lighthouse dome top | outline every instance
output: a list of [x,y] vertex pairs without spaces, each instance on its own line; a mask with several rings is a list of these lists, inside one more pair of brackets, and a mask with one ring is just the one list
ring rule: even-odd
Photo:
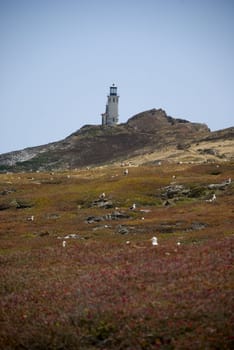
[[111,84],[113,85],[110,87],[110,96],[117,96],[117,86],[116,88],[115,84]]

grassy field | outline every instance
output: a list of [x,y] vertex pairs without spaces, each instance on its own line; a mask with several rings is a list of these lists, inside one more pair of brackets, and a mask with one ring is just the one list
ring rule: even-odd
[[[233,202],[233,183],[218,187],[209,185],[223,184],[229,177],[234,178],[233,163],[195,165],[191,164],[129,167],[129,174],[125,176],[121,167],[106,167],[64,172],[1,174],[0,179],[0,308],[0,348],[6,350],[18,349],[37,350],[63,350],[126,349],[130,350],[157,349],[207,349],[230,349],[234,348],[233,327]],[[113,208],[99,208],[94,203],[104,191]],[[150,239],[155,235],[158,239],[158,246],[152,246]],[[137,204],[135,210],[130,209],[133,203]],[[214,193],[217,199],[209,202]],[[94,220],[88,223],[90,216]]]

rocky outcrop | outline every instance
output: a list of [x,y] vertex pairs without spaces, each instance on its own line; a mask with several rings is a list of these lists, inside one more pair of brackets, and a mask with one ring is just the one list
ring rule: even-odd
[[[126,123],[113,126],[96,126],[86,125],[63,140],[45,145],[8,153],[0,155],[0,171],[4,171],[8,170],[15,171],[57,170],[105,164],[128,159],[157,151],[161,151],[169,147],[178,150],[184,150],[189,148],[192,143],[212,139],[212,134],[209,129],[205,124],[193,123],[183,119],[174,118],[168,115],[161,109],[153,109],[136,115],[128,120]],[[215,132],[215,138],[218,139],[219,132]],[[225,132],[220,135],[227,139]],[[232,131],[231,127],[228,132]]]
[[115,212],[111,213],[101,216],[90,216],[86,218],[85,222],[89,224],[95,223],[103,221],[117,220],[124,219],[128,219],[130,216],[128,214],[121,212],[117,211],[113,211]]

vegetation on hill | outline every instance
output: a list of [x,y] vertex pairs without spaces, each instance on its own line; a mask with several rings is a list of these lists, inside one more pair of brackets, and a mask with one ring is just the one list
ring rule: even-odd
[[[166,164],[151,166],[128,167],[128,175],[124,174],[125,168],[113,166],[70,171],[0,174],[0,267],[0,303],[1,311],[0,348],[8,350],[18,349],[35,350],[69,350],[120,349],[149,350],[153,349],[172,350],[233,349],[233,344],[233,254],[233,183],[228,179],[233,178],[233,163],[228,162],[199,165],[185,164]],[[158,246],[152,246],[150,239],[155,235],[158,239]],[[100,204],[106,200],[109,204],[106,208]],[[132,211],[133,202],[137,207]],[[210,200],[215,193],[216,199]]]
[[[185,158],[196,161],[216,160],[219,159],[228,160],[234,156],[226,152],[226,144],[233,144],[233,128],[212,133],[205,124],[193,123],[186,120],[171,117],[167,116],[166,112],[160,109],[153,109],[141,113],[129,119],[126,123],[113,126],[95,126],[87,125],[61,141],[51,143],[47,145],[35,147],[0,155],[0,171],[31,171],[42,170],[46,171],[72,169],[88,166],[93,166],[114,163],[137,158],[142,157],[141,163],[144,163],[144,157],[150,157],[152,162],[160,159],[174,161],[175,154],[182,160]],[[203,147],[195,148],[198,143],[202,143]],[[207,145],[213,142],[211,150]]]

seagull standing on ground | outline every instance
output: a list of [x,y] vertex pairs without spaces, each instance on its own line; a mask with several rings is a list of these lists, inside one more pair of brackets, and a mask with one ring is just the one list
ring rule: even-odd
[[153,246],[157,246],[158,244],[157,237],[152,237],[151,240]]

